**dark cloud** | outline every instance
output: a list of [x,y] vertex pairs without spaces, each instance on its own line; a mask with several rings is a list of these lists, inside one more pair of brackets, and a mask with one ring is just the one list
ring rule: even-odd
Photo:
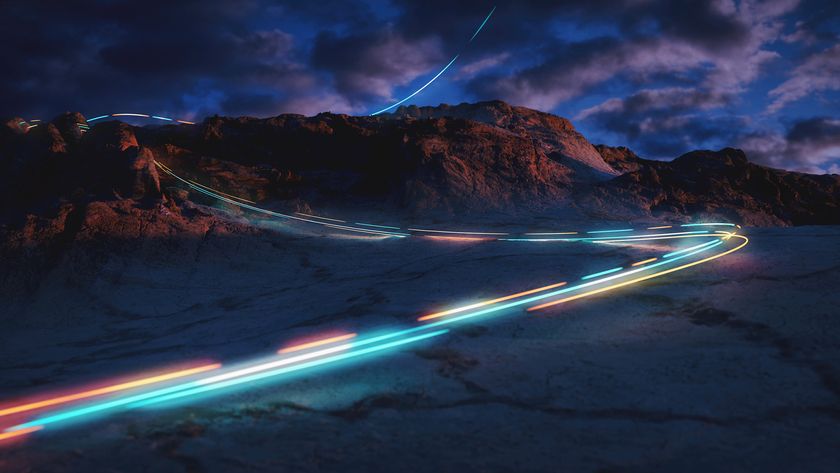
[[810,56],[792,71],[789,78],[768,93],[774,99],[767,109],[770,112],[776,112],[788,104],[813,94],[825,91],[840,91],[840,43],[825,50]]
[[815,117],[794,122],[785,134],[769,132],[754,132],[743,137],[740,144],[748,153],[750,158],[773,167],[820,173],[829,172],[840,174],[840,118]]
[[427,72],[448,60],[442,51],[440,41],[433,37],[419,37],[409,40],[391,30],[362,34],[339,36],[329,33],[320,34],[315,42],[312,54],[312,65],[331,73],[337,91],[353,103],[365,105],[375,101],[382,102],[391,98],[393,87],[404,85],[419,75]]
[[733,116],[701,116],[697,111],[714,109],[727,105],[731,100],[730,95],[688,88],[673,87],[642,90],[623,99],[614,98],[582,111],[576,118],[584,123],[593,124],[600,129],[618,136],[647,156],[654,158],[671,158],[698,147],[698,143],[703,143],[715,138],[724,143],[734,136],[733,130],[743,125],[744,118]]

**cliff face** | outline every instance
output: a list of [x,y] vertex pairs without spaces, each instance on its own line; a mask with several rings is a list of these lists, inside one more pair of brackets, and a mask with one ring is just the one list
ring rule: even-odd
[[[194,215],[181,215],[190,200],[201,201],[202,195],[189,192],[168,176],[158,174],[153,161],[165,163],[185,177],[272,208],[288,211],[335,207],[378,208],[422,218],[443,216],[465,220],[474,212],[553,213],[565,209],[603,219],[654,218],[684,221],[696,218],[724,218],[750,225],[776,225],[840,223],[840,177],[811,175],[774,170],[750,163],[740,150],[695,151],[668,162],[644,160],[627,148],[594,147],[563,118],[495,101],[436,107],[403,107],[391,115],[368,117],[322,114],[312,117],[282,115],[268,119],[212,117],[195,126],[132,126],[117,122],[97,122],[84,134],[77,125],[85,120],[80,114],[67,113],[37,127],[22,126],[17,118],[0,127],[0,223],[15,229],[30,216],[53,218],[98,202],[122,215],[128,206],[140,212],[159,212],[162,207],[187,225]],[[153,232],[155,225],[143,226]]]

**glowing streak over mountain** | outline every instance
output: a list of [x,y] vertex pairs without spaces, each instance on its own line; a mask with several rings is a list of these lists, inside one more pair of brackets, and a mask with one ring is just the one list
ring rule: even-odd
[[[406,97],[389,106],[370,114],[371,116],[375,116],[390,110],[400,105],[414,97],[430,85],[444,73],[449,67],[453,65],[460,55],[462,53],[458,53],[434,76],[431,79],[418,89]],[[467,44],[471,43],[483,28],[497,8],[494,6],[467,43]]]

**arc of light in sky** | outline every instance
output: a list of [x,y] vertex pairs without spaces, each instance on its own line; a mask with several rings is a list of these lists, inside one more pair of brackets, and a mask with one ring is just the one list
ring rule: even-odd
[[[447,70],[457,60],[460,55],[460,53],[454,56],[447,65],[443,67],[440,71],[421,87],[403,99],[393,104],[378,111],[371,113],[370,116],[375,116],[385,112],[394,108],[411,99],[431,84]],[[497,7],[494,6],[472,36],[468,42],[468,44],[472,42],[489,20]]]
[[497,6],[494,6],[472,36],[468,42],[472,42],[479,33],[483,28],[495,11],[496,7]]

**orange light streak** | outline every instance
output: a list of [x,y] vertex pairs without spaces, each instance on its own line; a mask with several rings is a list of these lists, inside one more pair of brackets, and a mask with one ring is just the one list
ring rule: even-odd
[[357,333],[349,333],[341,335],[322,339],[291,346],[278,350],[278,353],[283,354],[320,346],[336,342],[347,340],[356,337]]
[[654,258],[656,257],[640,261],[632,264],[633,267],[638,266],[651,262],[655,261],[659,258]]
[[57,397],[10,407],[0,410],[0,417],[70,402],[129,389],[187,376],[212,370],[217,369],[222,366],[220,362],[191,368],[185,369],[145,378],[143,378],[118,384]]
[[648,227],[647,230],[651,230],[662,229],[672,228],[671,224],[666,226],[662,226]]
[[531,294],[544,291],[565,285],[567,282],[560,282],[554,284],[498,298],[470,305],[448,310],[430,314],[420,317],[416,320],[423,321],[438,318],[456,313],[481,307]]
[[17,437],[25,435],[43,429],[43,426],[35,426],[27,428],[8,432],[0,433],[0,441]]
[[469,237],[449,236],[427,235],[421,235],[426,238],[442,240],[461,241],[486,241],[493,240],[493,238],[481,237]]
[[749,238],[739,235],[731,235],[744,240],[740,245],[725,252],[690,263],[649,275],[637,278],[583,293],[528,308],[527,311],[534,311],[581,298],[618,288],[664,275],[707,262],[724,256],[739,250],[748,244]]
[[175,120],[179,123],[192,125],[196,124],[194,122],[182,120]]

